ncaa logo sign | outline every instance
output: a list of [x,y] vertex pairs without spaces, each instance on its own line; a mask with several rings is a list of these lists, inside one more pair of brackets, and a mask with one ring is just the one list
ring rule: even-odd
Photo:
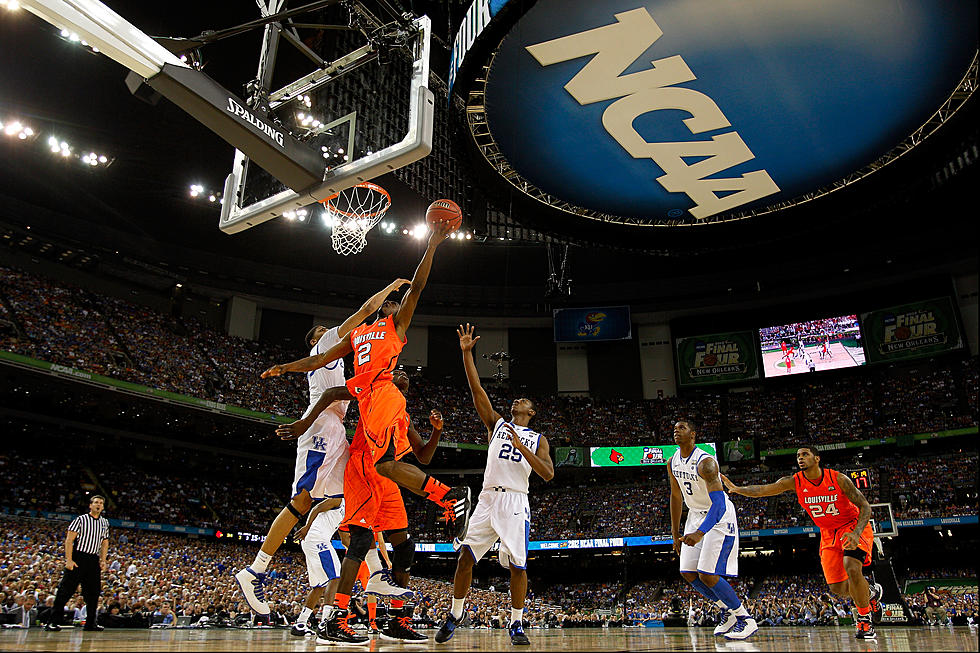
[[486,83],[485,110],[490,133],[509,165],[534,188],[588,211],[653,221],[697,223],[801,198],[870,165],[922,126],[954,91],[976,54],[977,3],[964,1],[884,0],[805,2],[794,0],[537,0],[512,27],[493,55]]

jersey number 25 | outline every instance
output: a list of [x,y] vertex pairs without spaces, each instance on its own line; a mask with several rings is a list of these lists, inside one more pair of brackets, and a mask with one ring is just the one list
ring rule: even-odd
[[502,443],[498,458],[507,460],[508,459],[515,462],[521,462],[523,459],[522,454],[509,443]]

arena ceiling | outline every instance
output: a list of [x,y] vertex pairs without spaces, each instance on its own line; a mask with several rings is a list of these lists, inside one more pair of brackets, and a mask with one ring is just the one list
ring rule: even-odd
[[[568,272],[586,299],[607,296],[609,287],[650,288],[650,296],[683,294],[684,285],[711,286],[713,293],[779,278],[786,286],[859,277],[886,277],[953,262],[976,261],[974,230],[978,117],[975,97],[971,97],[933,132],[893,163],[822,196],[743,219],[695,226],[680,223],[638,230],[629,220],[570,220],[481,168],[462,128],[454,144],[481,201],[463,225],[477,233],[473,241],[449,244],[452,254],[441,254],[455,284],[542,287],[549,271],[547,239],[553,241],[553,261],[563,243],[570,243]],[[0,220],[21,229],[33,221],[29,205],[72,216],[64,221],[34,217],[35,228],[106,251],[121,249],[150,263],[187,259],[189,269],[213,264],[246,276],[256,263],[294,271],[300,288],[307,273],[371,280],[410,274],[423,245],[414,238],[374,235],[364,253],[344,259],[329,249],[329,230],[279,219],[230,237],[217,230],[217,206],[188,196],[189,183],[219,189],[232,159],[233,148],[166,101],[154,107],[135,99],[124,85],[125,69],[70,43],[32,15],[0,14],[0,121],[15,115],[94,149],[113,155],[111,167],[84,171],[64,164],[42,149],[29,151],[10,138],[0,140],[4,168],[0,176],[0,194],[12,200],[0,207]],[[189,36],[256,18],[254,3],[201,3],[187,11],[162,11],[152,3],[118,0],[107,3],[150,35]],[[235,91],[254,75],[260,33],[255,30],[205,50],[206,72]],[[437,40],[432,71],[448,80],[451,43],[468,2],[401,2],[408,9],[431,14]],[[419,220],[429,200],[388,175],[380,180],[393,194],[392,218],[406,225]],[[602,189],[569,199],[595,211],[604,207]],[[501,240],[505,227],[489,228],[484,208],[513,224],[513,240]],[[860,83],[880,86],[879,101],[903,81],[883,77]],[[599,153],[589,153],[580,162],[583,168],[604,163]],[[888,105],[871,107],[880,116],[890,115]],[[807,191],[804,184],[795,186],[793,198]],[[857,157],[855,170],[869,163]]]

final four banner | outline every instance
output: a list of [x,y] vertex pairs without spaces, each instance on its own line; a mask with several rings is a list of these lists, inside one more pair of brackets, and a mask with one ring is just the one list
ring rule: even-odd
[[869,363],[887,362],[927,356],[963,348],[962,333],[952,301],[948,296],[884,309],[862,314],[860,319],[865,341],[866,357]]
[[678,338],[676,342],[676,358],[678,369],[678,381],[680,386],[700,386],[741,381],[759,378],[757,351],[754,334],[749,331],[736,332]]
[[612,306],[610,307],[556,309],[553,314],[554,324],[554,341],[559,342],[582,342],[631,339],[631,325],[630,310],[628,306]]

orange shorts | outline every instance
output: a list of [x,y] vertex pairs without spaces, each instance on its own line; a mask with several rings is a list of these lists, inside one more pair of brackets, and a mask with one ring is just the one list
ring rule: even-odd
[[392,481],[379,475],[375,469],[373,460],[369,452],[352,450],[345,469],[344,484],[345,516],[341,526],[358,526],[378,532],[389,530],[407,529],[408,525],[407,515],[400,488]]
[[[843,535],[854,528],[856,521],[849,524],[835,529],[821,529],[820,555],[821,563],[826,580],[828,584],[841,583],[849,578],[843,564],[844,553],[843,542]],[[873,545],[873,532],[869,523],[860,534],[858,549],[864,553],[863,566],[871,565],[871,552]]]
[[375,462],[382,458],[393,446],[394,459],[401,459],[410,449],[408,434],[410,419],[406,410],[406,399],[390,380],[377,382],[367,389],[360,385],[364,380],[359,375],[352,378],[347,382],[348,389],[358,400],[360,416],[359,427],[363,427],[365,437],[370,448]]

